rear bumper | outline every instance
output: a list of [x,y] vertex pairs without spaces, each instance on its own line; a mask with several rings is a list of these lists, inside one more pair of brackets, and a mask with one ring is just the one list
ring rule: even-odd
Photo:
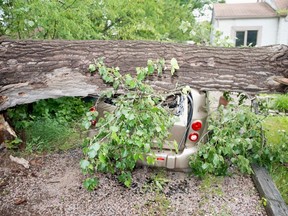
[[[197,147],[196,146],[192,146],[194,147],[186,148],[180,153],[176,154],[175,153],[171,151],[167,151],[155,152],[156,158],[156,160],[154,164],[150,166],[163,167],[169,169],[177,170],[182,171],[190,171],[189,164],[190,157],[193,153],[194,155],[197,151]],[[140,161],[137,163],[141,164],[148,165],[146,161]]]

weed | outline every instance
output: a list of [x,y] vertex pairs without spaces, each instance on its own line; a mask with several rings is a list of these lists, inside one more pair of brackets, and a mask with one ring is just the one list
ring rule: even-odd
[[14,150],[18,149],[22,142],[22,141],[21,139],[17,137],[18,138],[13,139],[15,140],[7,141],[6,144],[6,148],[10,150]]
[[164,194],[162,194],[156,193],[156,194],[153,199],[148,201],[145,205],[149,208],[149,215],[167,215],[167,212],[170,208],[171,210],[171,204],[170,200],[167,199]]
[[147,183],[143,185],[144,192],[145,191],[150,191],[150,192],[154,191],[159,192],[163,192],[163,188],[169,181],[166,176],[164,171],[162,170],[154,174],[149,178]]
[[205,194],[210,194],[211,196],[215,195],[216,196],[221,196],[223,195],[222,184],[224,179],[223,178],[223,177],[216,176],[210,175],[206,175],[201,181],[201,183],[199,187],[200,191],[204,193]]

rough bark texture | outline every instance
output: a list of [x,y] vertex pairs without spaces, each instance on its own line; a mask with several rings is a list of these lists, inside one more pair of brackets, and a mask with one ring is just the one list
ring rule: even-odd
[[33,102],[40,99],[67,96],[85,96],[89,94],[96,94],[103,90],[107,87],[98,76],[90,76],[87,69],[90,63],[99,57],[105,57],[105,61],[108,66],[118,66],[123,73],[134,73],[136,66],[145,66],[148,59],[154,59],[164,58],[166,61],[176,57],[180,68],[172,78],[167,71],[162,77],[151,77],[151,83],[162,90],[172,89],[177,85],[187,84],[197,89],[206,90],[243,91],[250,93],[271,92],[283,92],[285,85],[276,83],[273,79],[277,76],[288,77],[288,47],[283,45],[257,48],[224,48],[202,47],[184,44],[138,41],[19,41],[1,40],[0,45],[0,111],[19,104]]

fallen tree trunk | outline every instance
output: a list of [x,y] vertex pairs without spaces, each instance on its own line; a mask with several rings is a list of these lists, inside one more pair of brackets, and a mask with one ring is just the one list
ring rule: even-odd
[[283,45],[254,48],[226,48],[202,47],[185,44],[166,43],[142,41],[62,41],[2,40],[0,44],[0,111],[19,104],[28,103],[47,98],[55,98],[63,96],[86,96],[90,94],[96,94],[107,88],[98,75],[90,76],[88,69],[89,64],[99,57],[105,57],[105,61],[108,66],[119,66],[122,73],[134,73],[137,66],[146,66],[147,60],[164,58],[166,61],[176,57],[180,68],[172,78],[167,72],[160,78],[156,76],[151,79],[151,84],[158,88],[166,90],[173,88],[177,85],[189,85],[195,88],[204,90],[239,91],[251,93],[270,92],[284,92],[284,85],[272,81],[276,77],[288,77],[288,47]]

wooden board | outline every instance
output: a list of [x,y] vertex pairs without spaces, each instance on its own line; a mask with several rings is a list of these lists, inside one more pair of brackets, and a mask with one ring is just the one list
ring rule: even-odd
[[267,205],[265,206],[267,214],[270,216],[288,216],[288,208],[281,195],[277,188],[268,172],[265,168],[257,166],[258,165],[253,165],[252,168],[254,172],[253,179],[256,186],[262,198],[263,196],[267,201]]

